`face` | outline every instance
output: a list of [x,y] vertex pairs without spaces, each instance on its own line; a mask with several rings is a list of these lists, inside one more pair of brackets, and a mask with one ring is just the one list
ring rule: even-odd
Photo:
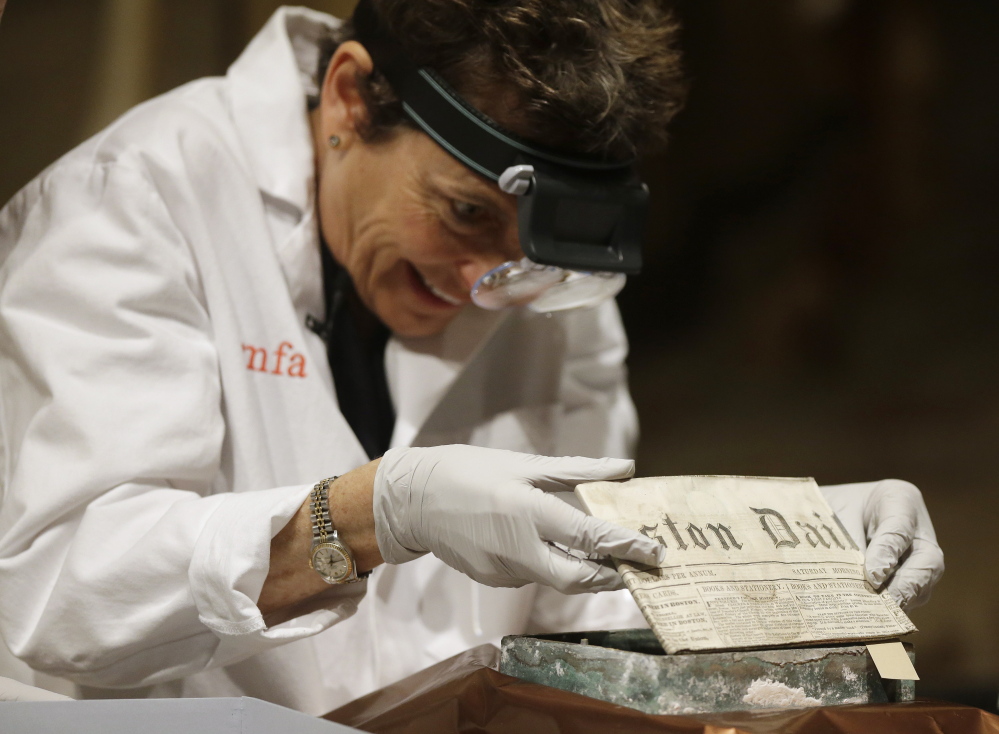
[[[356,69],[340,80],[335,55],[324,87],[322,104],[313,114],[317,171],[317,205],[322,233],[336,260],[347,268],[364,303],[396,334],[415,338],[439,333],[470,301],[470,288],[481,275],[499,264],[522,257],[518,243],[515,198],[459,163],[422,132],[402,127],[386,139],[367,143],[356,134],[357,116],[350,116],[351,82],[356,86]],[[335,149],[325,143],[333,133],[342,140]]]

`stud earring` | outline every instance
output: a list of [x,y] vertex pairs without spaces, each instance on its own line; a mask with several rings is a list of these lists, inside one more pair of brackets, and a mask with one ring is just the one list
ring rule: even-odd
[[340,145],[341,141],[340,137],[336,135],[331,135],[328,139],[328,143],[331,148],[336,148]]

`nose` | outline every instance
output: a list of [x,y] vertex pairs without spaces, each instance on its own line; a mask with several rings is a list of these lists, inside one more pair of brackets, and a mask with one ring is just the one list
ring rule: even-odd
[[508,259],[502,255],[498,254],[474,258],[463,263],[458,267],[458,271],[465,293],[471,292],[472,288],[481,277],[491,270],[499,266],[508,261]]

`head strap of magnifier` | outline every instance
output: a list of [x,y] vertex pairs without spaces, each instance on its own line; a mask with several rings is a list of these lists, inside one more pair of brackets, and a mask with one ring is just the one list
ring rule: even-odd
[[634,174],[634,161],[610,161],[568,154],[533,144],[508,131],[467,102],[431,68],[417,66],[383,24],[370,0],[359,0],[352,18],[356,35],[399,98],[407,116],[446,151],[475,172],[497,183],[504,192],[519,195],[518,220],[522,250],[535,262],[576,269],[637,273],[641,266],[641,233],[647,201],[647,189]]

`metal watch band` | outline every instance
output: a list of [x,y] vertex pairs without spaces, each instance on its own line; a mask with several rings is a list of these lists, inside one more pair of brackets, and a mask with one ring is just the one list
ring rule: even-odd
[[315,485],[311,491],[311,515],[313,544],[326,542],[334,533],[329,513],[328,500],[328,491],[330,484],[339,477],[334,476],[323,480]]
[[346,551],[355,569],[355,577],[343,582],[349,583],[365,579],[372,574],[370,570],[362,573],[356,571],[356,562],[349,548],[338,536],[337,531],[333,528],[329,511],[328,498],[329,486],[340,477],[334,476],[320,481],[312,489],[310,495],[310,504],[312,531],[312,549],[321,543],[335,542]]

